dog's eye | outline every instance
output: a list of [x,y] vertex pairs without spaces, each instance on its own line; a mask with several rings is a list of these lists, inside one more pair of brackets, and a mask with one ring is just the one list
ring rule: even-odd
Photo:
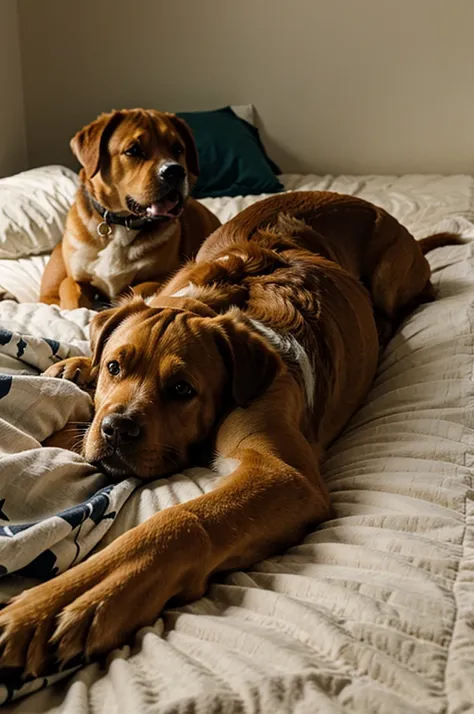
[[124,153],[128,156],[131,157],[138,157],[143,158],[144,154],[138,142],[136,142],[130,146]]
[[174,384],[170,387],[169,392],[171,398],[179,400],[188,400],[195,396],[196,392],[192,386],[188,382],[181,380]]
[[120,366],[118,361],[114,360],[112,361],[111,361],[107,364],[107,368],[109,372],[112,376],[117,376],[120,372]]
[[177,159],[183,154],[184,150],[181,144],[177,142],[173,145],[172,150],[172,152],[175,158]]

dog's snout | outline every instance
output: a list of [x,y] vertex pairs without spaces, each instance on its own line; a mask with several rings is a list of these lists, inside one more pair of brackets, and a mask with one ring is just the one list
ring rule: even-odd
[[178,163],[166,163],[159,171],[160,178],[161,178],[167,183],[173,186],[180,184],[185,178],[185,169]]
[[101,432],[106,441],[111,445],[115,447],[120,443],[132,441],[140,436],[140,427],[136,420],[130,417],[117,413],[113,413],[104,417],[101,423]]

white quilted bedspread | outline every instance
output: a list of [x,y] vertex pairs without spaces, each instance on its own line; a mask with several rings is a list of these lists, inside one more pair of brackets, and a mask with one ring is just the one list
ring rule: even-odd
[[[461,229],[467,245],[439,249],[430,255],[439,300],[418,310],[403,326],[387,349],[369,398],[327,456],[325,472],[335,507],[335,518],[309,535],[303,543],[248,570],[229,575],[212,585],[206,597],[183,609],[167,611],[155,626],[141,632],[133,646],[114,652],[103,669],[94,664],[4,708],[10,712],[199,714],[237,713],[308,714],[348,712],[363,714],[459,714],[474,710],[474,391],[473,376],[474,354],[474,226],[473,179],[469,177],[290,177],[284,177],[288,188],[327,188],[360,195],[386,207],[421,237],[435,229]],[[194,472],[133,490],[101,544],[169,503],[185,500],[210,483],[211,473]],[[84,314],[69,314],[49,308],[0,302],[0,326],[79,345],[86,335]],[[205,201],[224,220],[251,201],[247,199]],[[0,283],[10,291],[17,286],[5,284],[0,260]]]

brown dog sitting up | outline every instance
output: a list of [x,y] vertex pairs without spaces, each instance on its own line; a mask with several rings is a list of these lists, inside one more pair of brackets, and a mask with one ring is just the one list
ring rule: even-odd
[[186,123],[174,115],[153,110],[133,109],[103,114],[76,134],[71,141],[71,149],[83,167],[80,173],[81,184],[67,218],[63,239],[55,248],[43,275],[39,302],[59,305],[63,308],[91,307],[96,293],[107,302],[133,286],[137,292],[145,295],[152,292],[186,260],[194,257],[205,238],[220,225],[218,219],[203,206],[189,196],[189,192],[199,173],[197,152],[191,132]]

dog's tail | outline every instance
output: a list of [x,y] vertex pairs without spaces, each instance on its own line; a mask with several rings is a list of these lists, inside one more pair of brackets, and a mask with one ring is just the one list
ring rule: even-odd
[[422,251],[423,255],[436,248],[451,245],[456,245],[463,244],[463,241],[459,234],[444,232],[434,234],[418,241]]

